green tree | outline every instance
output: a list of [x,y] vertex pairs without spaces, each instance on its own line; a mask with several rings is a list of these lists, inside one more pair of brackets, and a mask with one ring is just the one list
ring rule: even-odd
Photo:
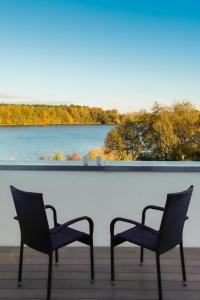
[[181,103],[176,103],[170,107],[163,107],[156,103],[150,113],[142,111],[127,118],[124,118],[125,122],[124,124],[120,124],[109,132],[104,142],[105,149],[104,151],[108,154],[114,153],[120,159],[124,159],[124,157],[133,160],[180,160],[184,159],[191,160],[199,160],[200,138],[200,112],[189,102],[183,102]]

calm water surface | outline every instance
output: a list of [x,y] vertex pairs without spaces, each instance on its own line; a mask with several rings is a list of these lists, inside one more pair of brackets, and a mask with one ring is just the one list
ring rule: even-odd
[[13,127],[0,127],[0,160],[16,159],[19,160],[35,160],[40,156],[52,154],[56,151],[61,151],[65,154],[73,153],[77,153],[84,156],[89,150],[102,147],[107,134],[113,126],[109,125],[63,125],[60,126],[35,126]]

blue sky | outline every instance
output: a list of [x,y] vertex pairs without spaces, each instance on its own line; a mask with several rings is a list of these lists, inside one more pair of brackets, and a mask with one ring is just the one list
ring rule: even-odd
[[0,0],[0,100],[10,102],[27,102],[79,104],[81,105],[100,106],[104,108],[117,108],[120,112],[133,111],[144,108],[150,109],[156,100],[164,104],[170,104],[177,100],[192,100],[196,106],[200,108],[200,2],[192,0],[188,1],[112,0]]

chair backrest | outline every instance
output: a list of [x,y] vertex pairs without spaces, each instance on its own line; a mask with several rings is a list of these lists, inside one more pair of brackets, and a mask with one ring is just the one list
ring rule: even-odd
[[157,249],[159,253],[163,253],[173,248],[182,242],[182,236],[184,224],[187,218],[187,213],[191,197],[193,190],[193,186],[190,186],[189,189],[182,192],[168,194],[167,197],[166,204],[161,223],[159,233],[158,240]]
[[47,253],[50,251],[51,245],[51,241],[49,227],[43,201],[43,195],[39,193],[35,193],[22,191],[12,186],[10,187],[13,198],[16,210],[20,228],[21,234],[22,242],[30,247],[42,252]]

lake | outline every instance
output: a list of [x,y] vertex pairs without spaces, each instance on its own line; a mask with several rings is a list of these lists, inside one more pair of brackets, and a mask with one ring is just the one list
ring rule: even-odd
[[0,127],[0,160],[37,160],[39,156],[44,156],[52,154],[57,151],[63,152],[64,154],[77,153],[82,156],[88,153],[89,150],[102,147],[106,136],[113,126],[111,125],[59,125],[57,126],[32,126]]

